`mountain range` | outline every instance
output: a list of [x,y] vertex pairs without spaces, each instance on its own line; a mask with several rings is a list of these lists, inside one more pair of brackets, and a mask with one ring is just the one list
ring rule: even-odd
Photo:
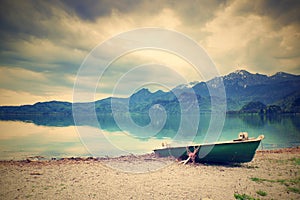
[[[271,76],[264,75],[258,73],[254,74],[244,70],[237,70],[227,75],[214,78],[206,82],[195,82],[180,85],[167,92],[159,90],[155,92],[151,92],[146,88],[141,89],[127,98],[108,98],[89,103],[75,103],[83,114],[87,112],[88,108],[95,106],[96,114],[112,114],[111,102],[114,103],[113,110],[119,112],[127,112],[139,114],[149,113],[149,108],[159,110],[163,109],[169,114],[177,114],[182,112],[181,107],[182,103],[187,105],[198,104],[201,112],[211,112],[211,96],[208,88],[213,87],[218,81],[223,80],[226,96],[227,112],[264,112],[273,111],[287,113],[300,113],[300,75],[296,75],[283,72],[279,72]],[[40,102],[33,105],[11,106],[0,106],[0,115],[19,114],[47,114],[72,115],[72,103],[56,101]],[[124,105],[129,105],[126,110]],[[185,112],[189,112],[187,107]]]

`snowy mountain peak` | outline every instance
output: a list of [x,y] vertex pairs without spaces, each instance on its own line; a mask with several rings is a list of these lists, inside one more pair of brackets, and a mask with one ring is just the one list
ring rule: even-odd
[[241,79],[246,79],[251,76],[254,75],[249,72],[245,70],[237,70],[227,75],[223,76],[223,79],[226,80]]
[[224,79],[225,84],[231,85],[235,85],[236,84],[245,88],[250,85],[255,85],[260,84],[266,81],[267,81],[268,77],[266,75],[258,74],[259,73],[253,74],[245,70],[237,70],[227,75],[223,76],[223,81]]
[[245,70],[237,70],[232,73],[233,74],[243,75],[241,76],[245,75],[250,75],[251,73]]

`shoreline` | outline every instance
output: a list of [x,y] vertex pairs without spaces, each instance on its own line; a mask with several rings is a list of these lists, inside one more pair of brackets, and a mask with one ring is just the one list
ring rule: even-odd
[[[170,158],[157,158],[154,154],[122,156],[115,158],[65,158],[57,160],[35,161],[0,161],[0,199],[235,199],[233,195],[247,195],[257,199],[300,199],[300,147],[273,150],[258,150],[252,162],[235,165],[220,165],[197,163],[184,165]],[[144,172],[138,172],[142,168]]]
[[[139,159],[151,159],[155,158],[158,159],[160,158],[155,155],[153,151],[152,153],[142,154],[134,155],[136,154],[124,155],[110,157],[108,156],[99,157],[87,156],[75,156],[56,158],[58,157],[46,157],[38,155],[36,156],[29,156],[23,159],[0,159],[0,163],[3,162],[31,162],[62,161],[72,160],[77,161],[92,161],[90,160],[97,161],[113,160],[118,161],[118,160]],[[296,146],[298,147],[283,148],[273,149],[264,149],[256,150],[256,154],[274,154],[285,153],[300,154],[300,146]],[[168,157],[167,159],[176,161],[176,158]],[[159,159],[163,159],[165,158],[161,158]]]
[[295,154],[300,153],[300,146],[296,146],[298,147],[283,148],[273,149],[257,150],[256,153],[276,153],[274,154],[279,153],[293,153],[291,154],[297,153]]

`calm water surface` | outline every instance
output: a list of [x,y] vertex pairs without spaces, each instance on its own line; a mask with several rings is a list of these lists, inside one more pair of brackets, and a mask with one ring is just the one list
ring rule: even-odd
[[[120,129],[111,116],[102,116],[98,118],[100,124],[91,124],[88,117],[75,127],[72,117],[58,116],[26,116],[2,117],[0,121],[0,159],[23,159],[30,156],[43,156],[47,158],[57,157],[55,158],[75,156],[95,156],[99,157],[149,153],[155,148],[161,147],[161,142],[166,142],[171,145],[183,145],[203,142],[207,133],[211,116],[207,114],[200,116],[198,131],[194,134],[190,132],[188,127],[196,125],[192,116],[189,122],[185,122],[185,129],[179,131],[180,117],[176,116],[169,116],[162,129],[157,130],[154,121],[153,129],[149,128],[144,130],[128,125]],[[269,117],[253,115],[227,115],[225,121],[221,134],[218,138],[219,141],[236,139],[239,132],[244,131],[248,132],[250,137],[256,137],[264,133],[265,137],[262,144],[264,144],[258,148],[271,149],[286,147],[300,146],[300,115],[282,115]],[[150,121],[149,116],[133,116],[134,122],[140,126],[146,126]]]

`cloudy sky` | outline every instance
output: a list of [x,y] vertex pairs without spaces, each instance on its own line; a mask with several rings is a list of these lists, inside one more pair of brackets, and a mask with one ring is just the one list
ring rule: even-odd
[[[32,1],[0,0],[0,105],[11,105],[30,104],[40,101],[47,101],[54,100],[73,101],[73,88],[77,73],[84,60],[96,46],[123,32],[145,27],[157,27],[176,31],[189,37],[195,41],[204,49],[215,64],[216,68],[222,76],[238,69],[245,69],[253,73],[260,73],[271,75],[279,71],[300,74],[300,0],[273,0],[259,1],[237,0],[226,1],[218,0],[203,1],[147,0],[143,1],[133,0],[111,1],[107,0],[95,1],[68,0],[64,1]],[[96,99],[112,96],[112,91],[118,91],[113,95],[127,96],[126,90],[132,92],[141,87],[168,89],[185,82],[205,80],[205,77],[199,76],[191,65],[180,57],[170,53],[157,50],[142,49],[123,56],[114,61],[102,77],[98,77],[98,85],[95,95]],[[93,79],[85,76],[86,86]],[[100,61],[99,68],[103,67]]]

